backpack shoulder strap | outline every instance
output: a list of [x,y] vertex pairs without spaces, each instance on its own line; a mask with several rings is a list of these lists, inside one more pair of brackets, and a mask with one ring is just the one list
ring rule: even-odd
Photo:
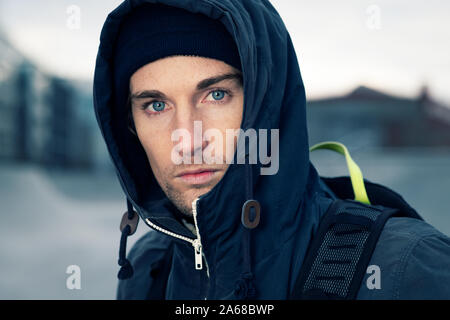
[[355,299],[381,232],[387,220],[393,216],[410,216],[403,211],[378,205],[368,205],[357,201],[337,199],[331,205],[321,220],[319,227],[310,245],[290,299]]
[[359,289],[377,242],[386,222],[390,217],[399,216],[422,219],[413,208],[408,205],[400,195],[385,187],[371,182],[364,179],[358,165],[354,162],[345,146],[339,142],[328,141],[312,146],[310,150],[328,149],[343,154],[346,160],[350,177],[320,178],[334,194],[336,198],[322,218],[317,231],[307,251],[301,270],[289,299],[355,299]]

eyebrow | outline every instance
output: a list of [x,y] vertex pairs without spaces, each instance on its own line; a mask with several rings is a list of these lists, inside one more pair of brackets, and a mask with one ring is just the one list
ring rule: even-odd
[[[228,73],[208,78],[202,80],[197,84],[196,89],[198,91],[205,89],[215,84],[225,80],[232,80],[237,81],[242,86],[242,73]],[[151,98],[158,99],[166,99],[165,94],[160,91],[156,90],[146,90],[131,94],[130,100],[137,99]]]

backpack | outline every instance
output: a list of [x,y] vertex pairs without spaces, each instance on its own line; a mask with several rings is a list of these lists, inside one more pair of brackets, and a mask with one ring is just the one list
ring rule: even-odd
[[[321,149],[328,149],[339,152],[345,156],[350,175],[332,178],[326,177],[319,177],[334,194],[336,198],[322,217],[317,230],[311,241],[298,277],[295,282],[294,289],[287,298],[291,300],[306,299],[355,299],[357,295],[379,237],[387,220],[392,217],[407,217],[423,220],[415,210],[409,206],[400,195],[386,187],[363,179],[360,169],[352,159],[346,147],[338,142],[323,142],[310,148],[310,151]],[[169,249],[156,271],[167,270],[164,275],[155,276],[155,287],[160,289],[148,293],[147,299],[164,299],[164,290],[169,268],[163,267],[170,265],[171,254]]]
[[334,192],[337,198],[322,217],[317,230],[308,249],[301,269],[289,299],[314,299],[318,300],[329,299],[355,299],[357,295],[379,237],[387,220],[392,217],[407,217],[423,220],[415,210],[408,205],[400,195],[384,186],[363,179],[360,169],[352,159],[346,147],[338,142],[324,142],[311,147],[310,151],[321,149],[329,149],[340,153],[345,156],[350,175],[349,177],[326,178],[321,177],[322,181]]

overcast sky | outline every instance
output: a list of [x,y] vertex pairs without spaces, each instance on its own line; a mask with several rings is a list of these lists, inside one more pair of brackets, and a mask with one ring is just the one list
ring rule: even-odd
[[[415,96],[422,84],[428,84],[432,95],[450,106],[450,0],[383,0],[377,1],[355,0],[338,1],[334,0],[272,0],[272,4],[276,7],[284,21],[294,42],[308,98],[345,93],[360,84],[404,96]],[[92,79],[100,31],[107,14],[122,1],[116,0],[19,0],[0,0],[0,27],[14,45],[45,71],[69,78]],[[78,8],[80,12],[79,28],[73,17]]]

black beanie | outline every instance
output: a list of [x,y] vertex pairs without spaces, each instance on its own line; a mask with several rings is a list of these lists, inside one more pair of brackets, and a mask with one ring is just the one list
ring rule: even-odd
[[241,65],[237,46],[229,33],[221,22],[198,13],[192,13],[186,10],[161,4],[145,4],[138,7],[124,19],[121,25],[116,43],[114,58],[114,79],[116,103],[120,106],[126,104],[129,90],[129,80],[134,73],[143,66],[158,59],[174,55],[191,55],[211,58],[223,61],[241,71]]

